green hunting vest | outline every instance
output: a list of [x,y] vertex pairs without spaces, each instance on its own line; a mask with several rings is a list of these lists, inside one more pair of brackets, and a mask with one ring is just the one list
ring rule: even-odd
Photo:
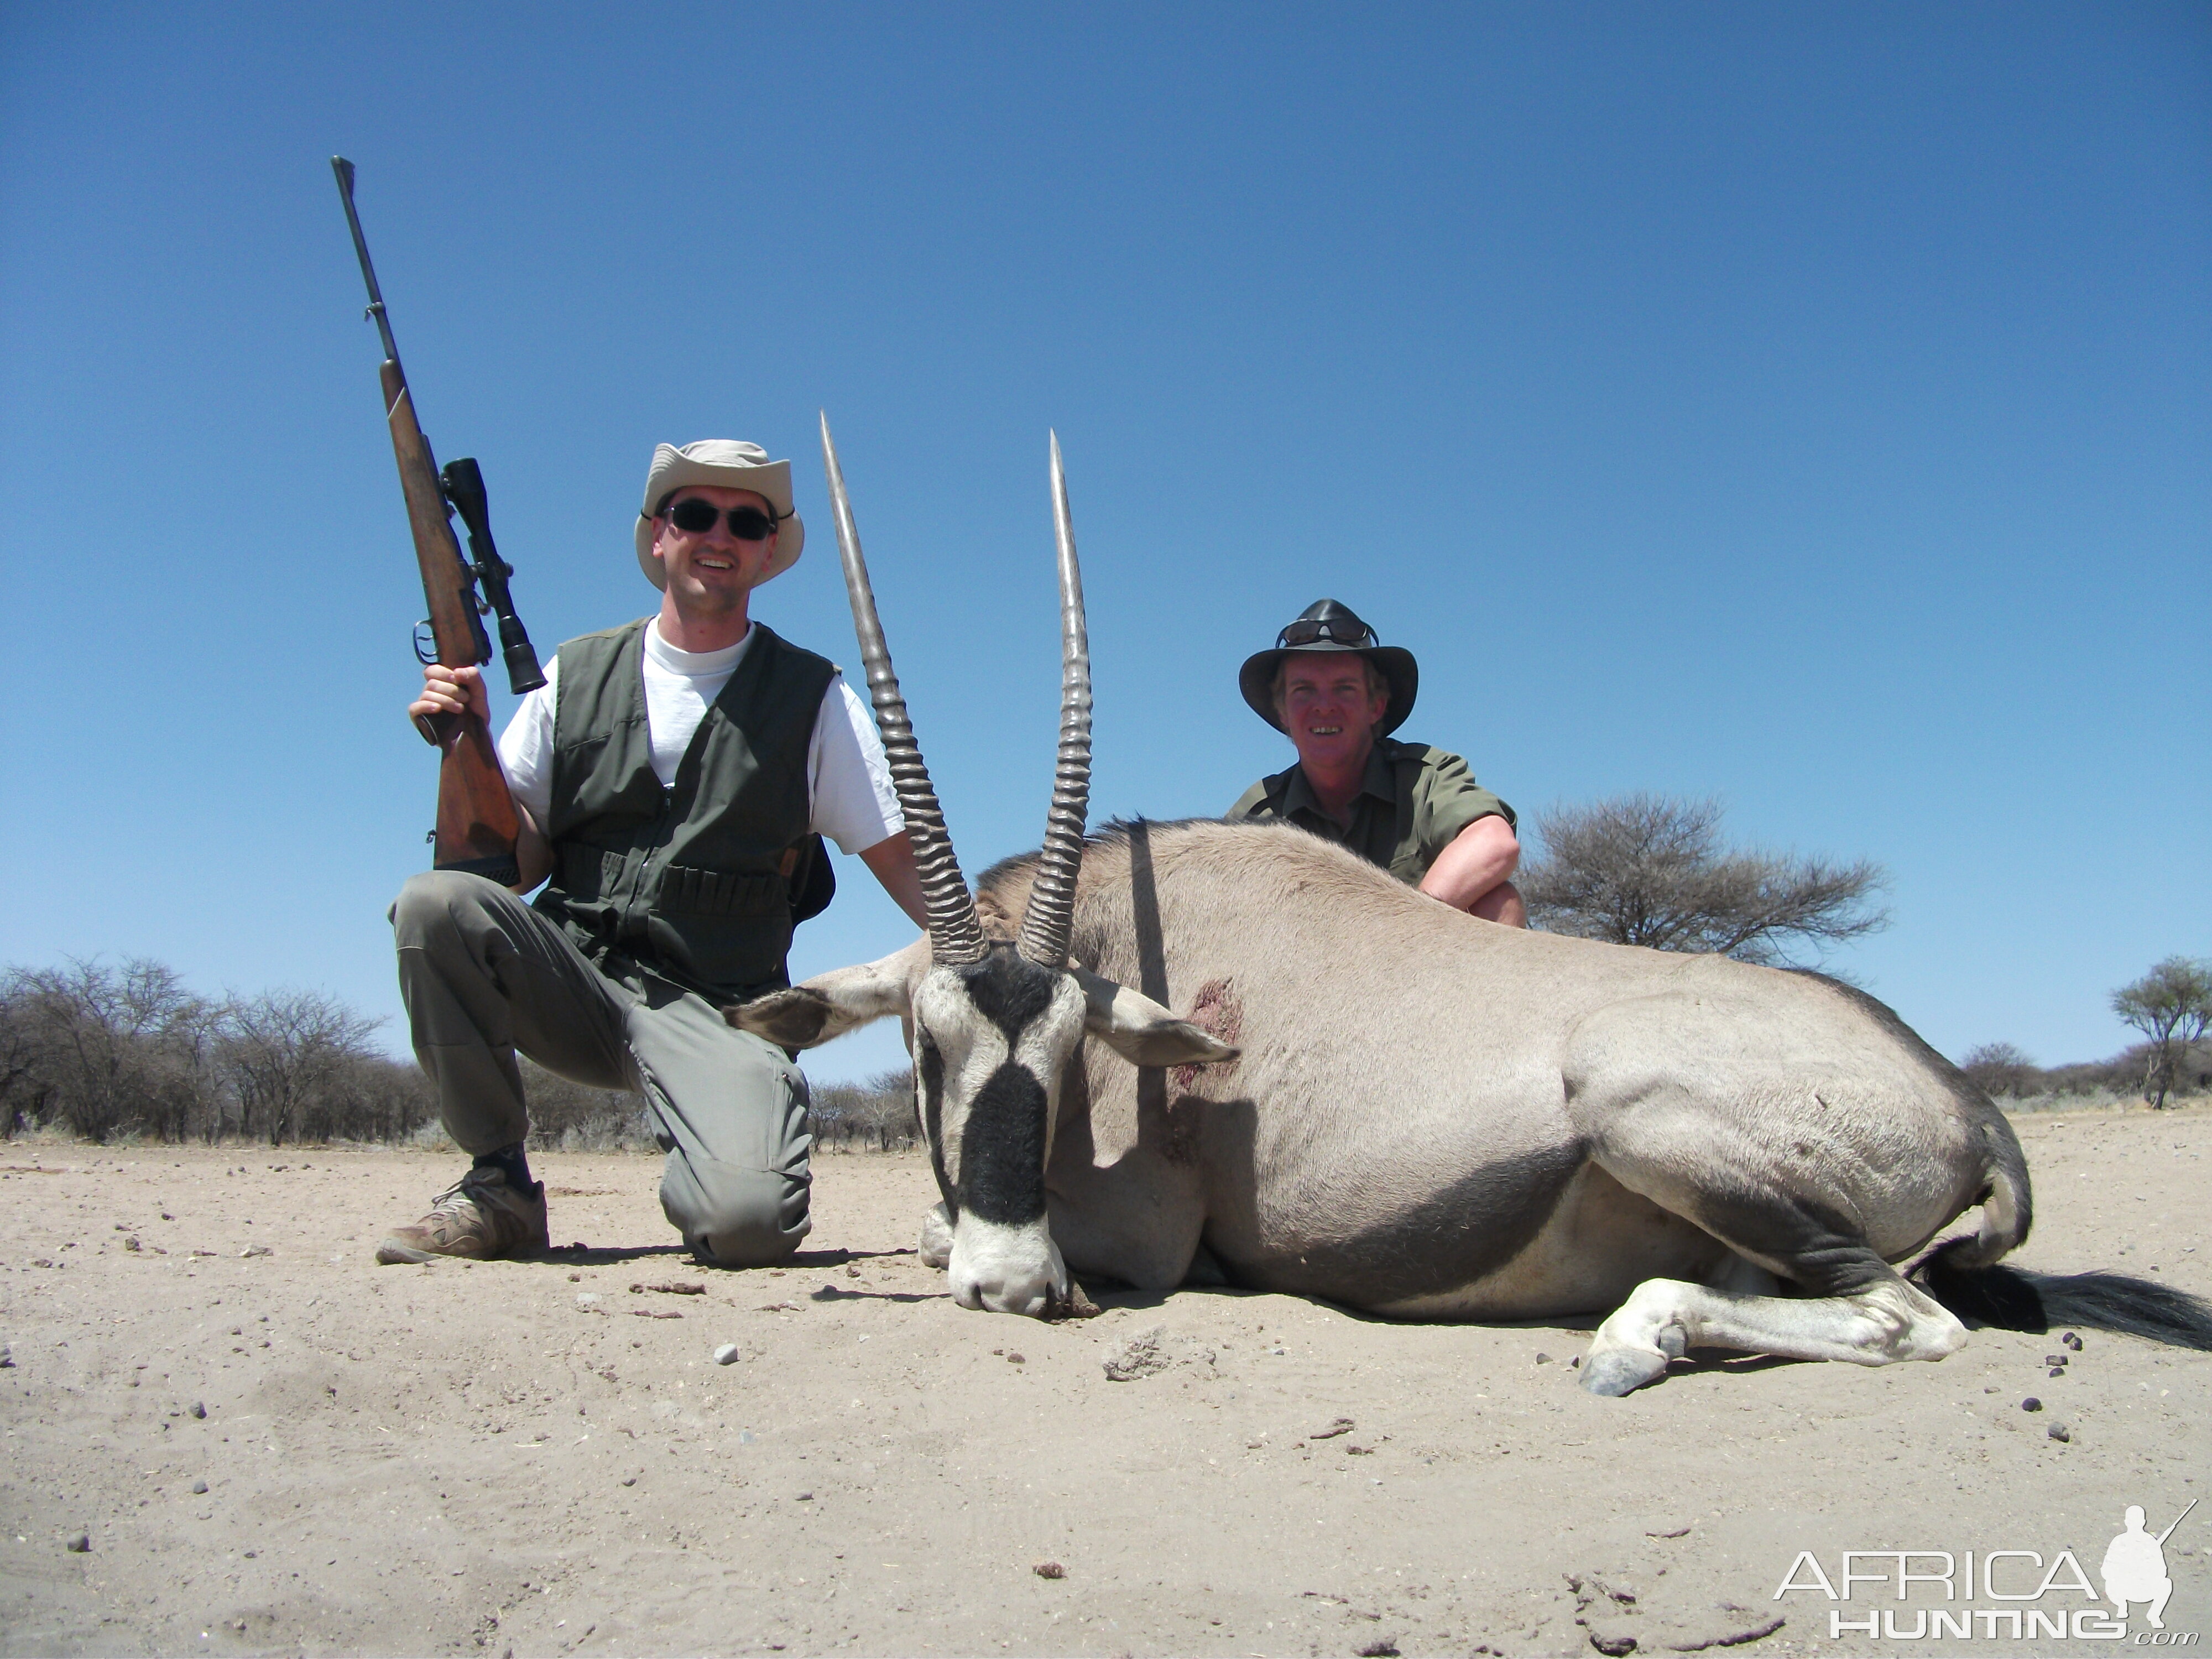
[[1517,823],[1513,808],[1477,783],[1463,757],[1428,745],[1382,738],[1371,749],[1349,827],[1340,824],[1320,807],[1299,765],[1263,778],[1246,791],[1224,815],[1230,821],[1281,819],[1340,844],[1408,884],[1418,886],[1441,853],[1469,824],[1484,816],[1500,815],[1510,827]]
[[605,969],[615,952],[691,988],[736,1000],[786,985],[797,865],[812,846],[808,756],[817,714],[836,670],[828,660],[790,644],[756,621],[752,642],[695,732],[669,787],[653,772],[642,676],[644,621],[567,641],[560,647],[548,835],[556,853],[555,872],[535,906],[560,922],[581,951]]

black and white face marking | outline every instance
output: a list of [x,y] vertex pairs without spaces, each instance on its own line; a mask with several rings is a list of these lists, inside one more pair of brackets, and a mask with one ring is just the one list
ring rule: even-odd
[[1038,967],[1001,942],[975,963],[930,969],[914,992],[915,1057],[923,1127],[954,1234],[949,1274],[953,1295],[965,1307],[1036,1315],[1069,1293],[1068,1275],[1047,1225],[1044,1169],[1051,1142],[1060,1077],[1085,1030],[1085,996],[1071,975]]
[[730,1024],[787,1047],[813,1047],[881,1018],[901,1015],[910,1022],[920,1115],[944,1204],[923,1234],[925,1260],[948,1267],[954,1297],[968,1307],[1042,1316],[1067,1297],[1072,1284],[1048,1229],[1044,1176],[1055,1126],[1060,1079],[1087,1030],[1134,1066],[1175,1066],[1234,1060],[1237,1049],[1133,990],[1075,967],[1058,974],[1036,966],[1002,942],[965,966],[934,965],[927,938],[886,958],[836,970],[724,1011]]

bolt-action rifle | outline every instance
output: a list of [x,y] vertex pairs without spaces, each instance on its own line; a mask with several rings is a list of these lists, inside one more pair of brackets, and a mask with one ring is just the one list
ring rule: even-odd
[[[331,159],[370,299],[365,314],[379,329],[385,356],[380,370],[384,403],[430,615],[415,629],[417,658],[452,667],[481,665],[492,655],[481,615],[495,616],[511,690],[518,696],[547,684],[533,648],[512,604],[507,580],[514,571],[498,555],[489,530],[486,492],[477,461],[464,457],[440,470],[419,424],[353,199],[355,167],[342,156]],[[485,722],[471,714],[418,718],[423,738],[441,750],[436,826],[431,835],[434,869],[465,871],[509,886],[520,881],[516,855],[519,819]],[[449,520],[457,510],[467,530],[473,563],[463,558]]]

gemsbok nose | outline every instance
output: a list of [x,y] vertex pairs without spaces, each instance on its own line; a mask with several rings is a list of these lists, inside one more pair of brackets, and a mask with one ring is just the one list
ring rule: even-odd
[[952,1257],[948,1267],[949,1287],[955,1301],[964,1308],[1036,1317],[1069,1298],[1069,1276],[1060,1252],[1043,1224],[1024,1227],[1000,1226],[969,1216],[956,1228]]

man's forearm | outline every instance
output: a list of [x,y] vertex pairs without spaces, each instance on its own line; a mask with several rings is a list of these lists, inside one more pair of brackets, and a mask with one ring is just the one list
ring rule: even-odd
[[1492,813],[1469,824],[1441,853],[1419,885],[1422,891],[1456,908],[1467,910],[1510,877],[1517,866],[1520,850],[1512,826],[1502,817]]
[[902,831],[860,852],[859,855],[890,896],[918,927],[928,927],[927,908],[909,839]]
[[521,878],[512,890],[526,896],[547,878],[554,869],[555,859],[550,842],[525,807],[518,802],[515,808],[520,823],[516,853]]

